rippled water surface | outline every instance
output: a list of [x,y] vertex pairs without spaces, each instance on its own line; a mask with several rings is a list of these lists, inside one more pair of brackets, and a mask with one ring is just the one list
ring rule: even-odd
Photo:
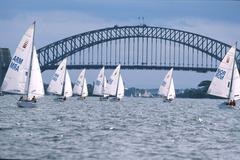
[[63,103],[53,101],[54,96],[47,96],[39,101],[39,107],[31,109],[18,108],[15,103],[18,96],[6,95],[0,98],[0,158],[35,159],[142,159],[240,159],[240,110],[236,109],[222,109],[217,106],[224,100],[194,99],[177,99],[172,103],[163,103],[160,98],[125,98],[120,102],[99,101],[98,98],[90,97],[83,101],[78,100],[76,96],[69,99]]

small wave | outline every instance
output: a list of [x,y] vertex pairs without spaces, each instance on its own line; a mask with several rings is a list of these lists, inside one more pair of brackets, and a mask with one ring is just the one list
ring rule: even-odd
[[101,130],[105,130],[118,131],[123,131],[125,130],[117,128],[111,127],[105,127]]
[[8,127],[0,127],[0,131],[12,130],[14,128]]

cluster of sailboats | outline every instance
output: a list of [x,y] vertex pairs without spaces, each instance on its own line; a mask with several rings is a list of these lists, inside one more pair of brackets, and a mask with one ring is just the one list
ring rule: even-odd
[[[14,94],[24,95],[25,97],[21,96],[17,104],[20,107],[35,107],[37,100],[45,95],[41,71],[39,65],[37,53],[34,45],[35,25],[35,21],[26,31],[17,47],[16,51],[11,61],[3,82],[1,87],[1,91]],[[240,99],[240,78],[236,62],[236,45],[234,45],[226,54],[219,66],[211,83],[208,90],[208,94],[214,95],[228,99],[227,105],[232,106],[236,105],[236,100]],[[85,75],[86,70],[84,68],[79,75],[72,90],[71,80],[67,68],[67,58],[65,58],[59,65],[52,78],[46,91],[51,94],[58,95],[57,100],[63,101],[67,98],[76,95],[80,97],[80,99],[84,99],[88,96],[87,81]],[[105,68],[103,67],[100,71],[94,85],[93,94],[100,97],[100,100],[106,100],[110,97],[115,97],[110,100],[121,100],[124,96],[124,84],[120,70],[122,69],[120,63],[115,69],[107,82],[105,74]],[[160,85],[158,94],[164,97],[165,101],[170,101],[174,100],[176,96],[173,78],[173,68],[171,68],[166,75],[161,85]]]
[[[212,80],[207,92],[208,94],[227,99],[227,102],[223,102],[225,103],[218,105],[221,107],[225,107],[226,105],[232,108],[237,105],[236,104],[236,100],[240,100],[240,77],[236,61],[236,56],[237,42],[236,44],[232,46],[226,54],[223,59],[219,65],[215,74]],[[173,73],[173,67],[167,74],[164,79],[159,89],[159,94],[165,97],[167,101],[171,101],[172,100],[176,97],[172,73]]]
[[[37,55],[36,49],[34,45],[35,21],[27,30],[23,36],[10,63],[10,64],[0,90],[7,93],[25,95],[21,96],[17,103],[18,107],[35,107],[37,100],[45,94],[42,77]],[[87,83],[85,76],[85,69],[82,70],[72,90],[72,86],[71,81],[67,68],[66,70],[67,62],[67,58],[65,58],[60,64],[57,69],[52,78],[46,91],[51,94],[58,95],[57,100],[63,101],[67,98],[77,94],[82,99],[88,96]],[[113,100],[121,100],[124,96],[124,85],[122,77],[120,71],[122,66],[119,64],[114,71],[110,78],[107,82],[104,70],[104,66],[100,71],[95,84],[93,94],[100,97],[101,100],[105,100],[109,97],[114,97]]]
[[[55,99],[63,101],[70,97],[74,95],[80,96],[80,99],[85,99],[88,95],[87,81],[85,75],[86,69],[83,69],[80,73],[74,85],[73,89],[72,90],[71,80],[67,69],[66,68],[67,62],[67,58],[65,58],[60,64],[53,76],[51,80],[47,89],[47,92],[51,94],[57,95],[59,96]],[[100,97],[100,100],[107,100],[109,96],[114,97],[114,100],[119,100],[123,98],[124,96],[124,85],[120,71],[121,65],[119,64],[114,71],[111,76],[108,82],[106,79],[105,72],[105,68],[103,67],[100,71],[94,86],[93,94]]]

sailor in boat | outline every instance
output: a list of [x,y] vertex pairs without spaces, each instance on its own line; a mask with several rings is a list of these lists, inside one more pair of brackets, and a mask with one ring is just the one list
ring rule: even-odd
[[22,101],[23,100],[23,96],[21,96],[19,100],[20,101]]
[[236,104],[235,100],[231,100],[225,104],[230,106],[228,107],[232,107],[232,108],[236,106]]
[[30,100],[35,103],[37,102],[35,101],[37,101],[35,96],[32,96],[34,97]]
[[64,96],[63,98],[64,102],[66,100],[66,96]]

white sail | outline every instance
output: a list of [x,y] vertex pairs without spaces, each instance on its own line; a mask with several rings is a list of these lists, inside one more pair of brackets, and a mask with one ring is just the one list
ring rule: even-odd
[[78,78],[76,82],[75,83],[73,90],[73,93],[77,95],[82,95],[83,86],[85,77],[85,71],[87,70],[83,69],[80,73]]
[[27,94],[29,77],[30,65],[31,58],[33,45],[33,40],[35,23],[33,23],[26,31],[16,49],[15,53],[12,58],[6,74],[1,88],[2,91],[10,93],[23,94]]
[[84,78],[84,80],[82,92],[81,97],[87,97],[88,95],[88,91],[86,78]]
[[65,78],[66,67],[67,59],[65,58],[61,63],[57,69],[54,75],[53,76],[52,80],[50,82],[48,87],[47,92],[59,95],[62,95],[63,91],[63,87]]
[[233,100],[239,100],[240,98],[240,78],[238,70],[236,63],[234,65],[234,70],[232,84],[232,89],[230,95],[230,99]]
[[124,85],[121,74],[119,76],[119,80],[118,84],[117,93],[116,97],[120,99],[122,99],[124,96]]
[[97,79],[94,85],[93,94],[96,95],[102,96],[105,94],[103,94],[105,86],[106,86],[106,79],[104,71],[105,71],[105,70],[104,66],[100,71],[98,75]]
[[172,99],[171,100],[175,99],[176,96],[175,91],[173,79],[172,77],[171,79],[169,91],[167,97],[168,100]]
[[171,81],[172,77],[173,69],[172,67],[170,70],[166,75],[161,85],[160,86],[158,94],[159,92],[159,95],[166,97],[167,97],[169,92]]
[[73,93],[72,91],[72,87],[70,77],[68,71],[66,70],[65,80],[64,87],[64,91],[63,96],[67,97],[71,97]]
[[[236,95],[236,99],[239,99],[239,89],[240,91],[239,84],[240,82],[239,77],[239,73],[238,73],[236,65],[234,65],[235,61],[235,58],[236,46],[233,46],[227,53],[221,62],[210,85],[208,90],[208,94],[209,94],[225,98],[229,98],[229,97],[231,82],[233,76],[232,92],[232,96]],[[234,75],[232,76],[233,72],[234,73]],[[233,71],[233,67],[234,67],[234,71]]]
[[42,97],[44,94],[44,89],[42,77],[41,72],[39,65],[36,49],[34,46],[32,61],[32,65],[31,74],[29,85],[28,97],[29,101],[34,95],[37,98]]
[[106,85],[106,89],[104,90],[104,94],[115,96],[116,96],[118,81],[120,73],[120,66],[121,68],[120,64],[119,64],[114,71],[111,76],[109,81],[108,81]]
[[106,76],[104,76],[104,80],[103,87],[102,91],[103,97],[108,97],[109,95],[105,93],[107,82]]

